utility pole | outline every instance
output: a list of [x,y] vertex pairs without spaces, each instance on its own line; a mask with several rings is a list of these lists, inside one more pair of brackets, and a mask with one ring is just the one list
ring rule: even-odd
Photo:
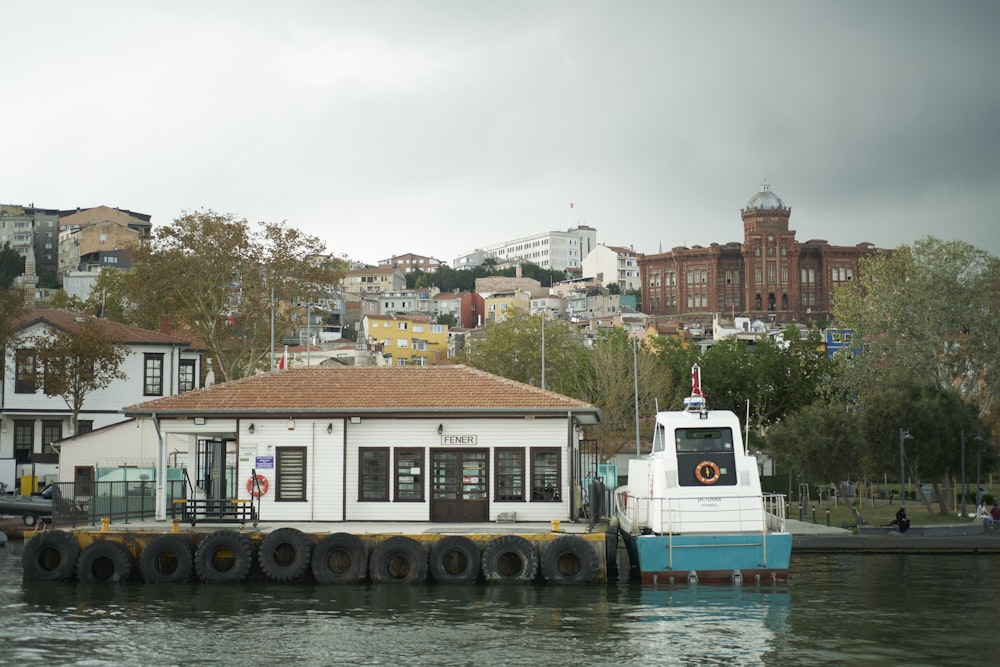
[[899,428],[899,435],[900,463],[901,495],[901,504],[904,509],[906,505],[905,476],[905,456],[904,441],[908,439],[914,439],[907,429]]

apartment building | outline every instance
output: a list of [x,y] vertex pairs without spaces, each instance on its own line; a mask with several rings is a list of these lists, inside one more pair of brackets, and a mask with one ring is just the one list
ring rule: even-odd
[[492,259],[500,269],[528,262],[550,270],[581,270],[583,260],[596,246],[596,228],[581,225],[564,231],[552,231],[502,242],[476,249],[455,259],[452,266],[457,270],[468,269],[483,265],[487,259]]
[[448,325],[432,324],[430,317],[366,315],[362,320],[362,331],[370,350],[380,356],[383,365],[414,365],[427,366],[447,358],[448,354]]

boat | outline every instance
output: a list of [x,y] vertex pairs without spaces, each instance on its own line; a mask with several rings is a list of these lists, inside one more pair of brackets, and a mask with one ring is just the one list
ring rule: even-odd
[[30,527],[35,525],[39,520],[51,518],[53,510],[53,501],[49,498],[45,498],[41,496],[31,495],[33,496],[0,496],[0,515],[11,515],[21,517],[25,525]]
[[691,396],[684,401],[684,410],[657,412],[650,456],[629,461],[627,484],[615,489],[615,513],[630,560],[632,574],[646,584],[743,582],[787,582],[793,536],[785,530],[786,504],[784,495],[762,493],[757,461],[744,445],[738,417],[729,410],[709,410],[701,386],[701,370],[694,364],[691,375]]

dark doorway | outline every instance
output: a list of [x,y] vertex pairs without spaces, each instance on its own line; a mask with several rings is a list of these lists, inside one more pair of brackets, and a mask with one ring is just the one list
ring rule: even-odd
[[488,454],[487,450],[462,449],[432,450],[432,490],[430,514],[431,520],[437,522],[484,522],[489,520],[488,489]]

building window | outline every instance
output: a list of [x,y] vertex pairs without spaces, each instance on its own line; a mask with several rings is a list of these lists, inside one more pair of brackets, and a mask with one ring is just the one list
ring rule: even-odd
[[89,433],[93,431],[93,420],[78,420],[77,427],[77,435]]
[[195,387],[195,360],[180,360],[179,364],[178,379],[178,392],[192,391]]
[[30,350],[24,349],[18,349],[15,354],[15,393],[36,393],[37,389],[37,378],[35,362],[36,360],[34,353]]
[[423,469],[424,450],[420,449],[397,449],[396,454],[395,500],[402,502],[422,502],[424,498]]
[[34,436],[34,420],[14,420],[14,447],[15,459],[17,463],[30,463],[33,450]]
[[42,425],[42,453],[47,454],[56,454],[57,452],[51,443],[61,440],[63,436],[62,431],[62,422],[54,420],[43,420]]
[[359,501],[371,501],[384,502],[389,500],[389,462],[389,448],[361,448],[359,452],[360,462]]
[[556,449],[540,449],[532,448],[531,457],[532,500],[557,502],[561,501],[560,490],[560,451]]
[[307,500],[306,494],[307,488],[307,460],[305,447],[277,447],[275,451],[275,469],[276,501],[303,502]]
[[495,485],[497,501],[524,501],[524,449],[497,449],[495,453]]
[[163,369],[164,353],[144,353],[144,395],[151,396],[159,396],[163,395]]

